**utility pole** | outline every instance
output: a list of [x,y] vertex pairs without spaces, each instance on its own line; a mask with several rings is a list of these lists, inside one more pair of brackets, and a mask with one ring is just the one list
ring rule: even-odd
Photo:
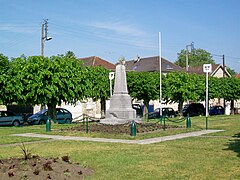
[[190,45],[186,45],[186,70],[188,73],[188,69],[189,65],[187,64],[189,64],[188,59],[188,47],[191,47],[191,54],[193,49],[194,49],[194,43],[193,41]]
[[226,67],[225,62],[225,57],[226,56],[222,55],[223,65],[223,77],[225,77],[225,65]]
[[44,56],[44,45],[45,41],[48,41],[52,39],[52,37],[48,37],[48,19],[44,19],[42,24],[42,28],[41,43],[41,56]]

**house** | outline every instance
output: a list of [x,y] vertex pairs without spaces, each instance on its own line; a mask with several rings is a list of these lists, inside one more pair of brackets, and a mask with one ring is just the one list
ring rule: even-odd
[[[158,71],[158,73],[160,68],[159,63],[159,56],[155,56],[153,57],[139,58],[136,60],[125,61],[127,62],[125,64],[127,72],[128,71],[132,71],[141,72],[141,71],[150,72]],[[181,71],[185,71],[184,69],[177,65],[163,58],[161,58],[161,65],[162,65],[161,69],[163,74],[170,73],[168,72]]]
[[89,56],[91,57],[79,58],[79,60],[83,61],[83,66],[93,66],[91,67],[101,66],[107,69],[115,71],[115,65],[105,60],[100,58],[101,57],[93,56]]
[[[231,77],[231,76],[226,69],[224,70],[223,66],[220,64],[212,64],[212,73],[211,71],[210,76],[215,77],[219,77],[217,78],[224,77]],[[193,73],[201,75],[203,75],[206,73],[204,72],[203,71],[203,66],[196,66],[194,67],[189,67],[188,69],[188,73]]]
[[[160,71],[159,60],[159,56],[152,56],[154,57],[137,58],[136,60],[132,60],[126,61],[125,65],[126,67],[126,71],[146,72],[158,72]],[[186,70],[181,67],[163,58],[161,58],[161,71],[164,75],[168,73],[178,71],[183,72]],[[149,101],[149,109],[150,111],[154,109],[159,108],[160,106],[159,100]],[[178,104],[174,103],[176,104],[163,104],[163,108],[165,106],[170,106],[176,111],[178,108]],[[141,105],[143,105],[143,102],[141,101],[137,101],[134,103],[137,103]]]

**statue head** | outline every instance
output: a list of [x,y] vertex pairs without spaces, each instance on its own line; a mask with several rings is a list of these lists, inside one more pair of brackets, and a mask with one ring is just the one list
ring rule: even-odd
[[120,57],[119,60],[119,64],[124,65],[125,63],[125,58],[124,57]]

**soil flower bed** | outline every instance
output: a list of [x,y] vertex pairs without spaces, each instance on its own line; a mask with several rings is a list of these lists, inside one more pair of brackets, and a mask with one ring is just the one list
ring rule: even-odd
[[12,158],[0,160],[0,179],[4,179],[5,180],[9,179],[13,180],[15,179],[20,180],[18,179],[31,180],[48,180],[52,179],[57,180],[66,180],[64,179],[73,180],[79,180],[84,178],[84,176],[88,176],[92,174],[93,174],[93,170],[86,168],[81,167],[80,165],[75,163],[71,163],[68,156],[64,156],[60,158],[46,158],[48,159],[38,156],[33,156],[26,159],[22,158]]

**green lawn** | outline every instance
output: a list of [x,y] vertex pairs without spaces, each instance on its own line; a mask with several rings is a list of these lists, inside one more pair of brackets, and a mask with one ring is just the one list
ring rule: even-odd
[[[221,129],[225,132],[210,134],[200,137],[194,137],[170,141],[147,145],[136,145],[112,143],[90,142],[66,141],[57,141],[45,143],[39,142],[37,144],[25,145],[32,150],[32,153],[47,157],[50,156],[57,157],[55,156],[69,155],[71,160],[92,168],[95,170],[95,174],[85,179],[163,179],[240,179],[240,116],[221,116],[209,117],[209,129]],[[30,132],[43,133],[45,126],[30,126],[17,128],[11,127],[4,127],[0,128],[0,135],[5,138],[8,134]],[[21,151],[19,147],[0,147],[0,158],[7,158],[13,156],[21,156]],[[205,129],[205,117],[191,118],[193,130]],[[172,134],[168,132],[161,131],[151,136],[162,136]],[[70,126],[68,125],[54,125],[53,128],[59,133],[58,129]],[[0,139],[0,144],[2,144],[3,137]],[[87,135],[85,136],[93,136],[93,134]],[[113,138],[113,135],[108,135]]]

